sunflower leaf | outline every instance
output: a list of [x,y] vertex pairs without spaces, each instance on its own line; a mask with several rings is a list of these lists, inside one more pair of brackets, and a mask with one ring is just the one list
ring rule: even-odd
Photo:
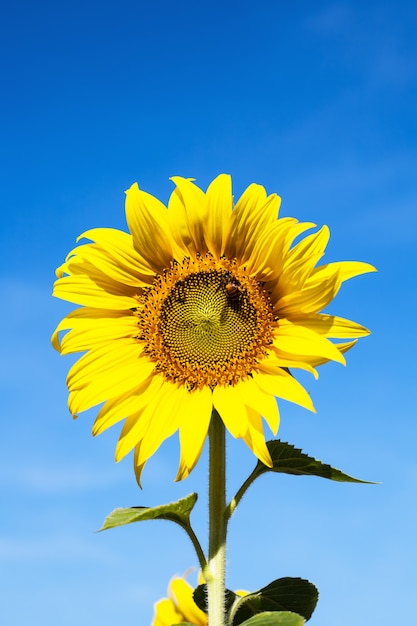
[[258,591],[248,594],[240,598],[234,609],[234,613],[233,626],[239,626],[244,623],[252,616],[267,611],[296,613],[306,620],[310,619],[318,600],[318,591],[314,584],[305,579],[288,577],[284,577],[273,581],[269,584]]
[[241,626],[302,626],[306,623],[303,617],[292,612],[284,611],[278,612],[274,611],[272,612],[264,612],[256,615],[241,624]]
[[367,484],[378,484],[374,482],[358,479],[351,476],[302,452],[302,450],[294,447],[293,445],[279,440],[273,440],[266,442],[273,464],[271,468],[258,461],[258,462],[251,477],[252,481],[259,476],[269,471],[297,475],[305,475],[316,476],[340,482],[347,482]]
[[189,517],[191,512],[198,497],[196,493],[193,493],[175,502],[154,507],[140,507],[118,508],[111,512],[106,518],[100,531],[132,523],[154,519],[171,521],[177,523],[183,527],[189,525]]

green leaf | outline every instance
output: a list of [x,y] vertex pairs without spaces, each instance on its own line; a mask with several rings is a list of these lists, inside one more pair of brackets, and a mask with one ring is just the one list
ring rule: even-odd
[[234,608],[235,616],[233,620],[233,626],[238,626],[243,623],[252,615],[258,614],[265,611],[289,611],[302,616],[306,620],[310,619],[318,600],[318,591],[314,584],[305,579],[288,577],[283,577],[272,582],[258,591],[254,592],[240,598],[237,604]]
[[[305,579],[286,577],[275,580],[259,590],[244,596],[238,596],[232,591],[225,589],[225,604],[226,614],[230,614],[230,619],[233,626],[239,626],[246,624],[246,620],[256,615],[267,612],[295,614],[303,618],[302,624],[311,617],[318,600],[318,591],[314,584]],[[202,612],[208,613],[207,600],[207,585],[200,585],[193,591],[193,599]]]
[[304,453],[290,444],[279,440],[271,440],[266,444],[270,453],[273,464],[271,469],[259,461],[252,475],[252,480],[269,471],[297,475],[308,475],[321,477],[335,481],[369,484],[378,484],[373,482],[361,480],[353,477]]
[[189,517],[192,510],[198,497],[195,492],[177,501],[167,504],[154,507],[140,507],[120,508],[116,509],[106,518],[100,531],[132,523],[154,519],[171,521],[177,523],[183,527],[189,525]]
[[266,612],[258,614],[241,624],[241,626],[302,626],[305,624],[305,620],[301,616],[291,612],[286,611],[284,612]]

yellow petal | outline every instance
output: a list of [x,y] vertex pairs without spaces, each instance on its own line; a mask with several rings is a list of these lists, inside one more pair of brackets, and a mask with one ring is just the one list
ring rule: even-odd
[[121,266],[131,275],[141,279],[145,273],[154,276],[154,271],[134,247],[132,235],[119,230],[108,228],[95,228],[84,232],[77,238],[77,242],[83,238],[89,239],[95,242],[101,249],[106,251],[111,258],[117,259]]
[[[77,248],[77,255],[67,261],[67,265],[68,271],[72,273],[74,269],[75,263],[83,263],[86,268],[88,263],[96,268],[100,273],[105,275],[107,278],[126,286],[133,287],[136,292],[139,287],[147,287],[153,280],[155,272],[150,268],[145,267],[143,263],[140,263],[139,258],[136,267],[136,271],[132,272],[130,268],[123,263],[123,256],[116,253],[110,255],[108,251],[104,250],[95,244],[83,244]],[[142,266],[145,271],[141,272],[138,271]],[[92,277],[90,272],[86,269],[86,273]]]
[[241,227],[236,235],[231,231],[231,238],[236,239],[236,257],[241,265],[250,264],[251,257],[258,242],[262,240],[267,234],[272,225],[276,224],[275,218],[278,212],[281,201],[280,197],[275,194],[268,196],[263,204],[258,204],[258,195],[254,194],[251,205],[247,205],[247,210],[246,214],[241,216],[243,223]]
[[215,178],[209,186],[206,193],[207,205],[207,222],[205,226],[206,230],[205,238],[210,251],[217,259],[223,254],[228,220],[231,214],[233,201],[231,176],[222,174]]
[[[146,462],[166,439],[172,435],[180,426],[181,408],[184,396],[175,384],[167,384],[161,387],[160,393],[151,400],[138,417],[132,416],[127,419],[123,427],[116,449],[116,460],[118,461],[122,458],[136,446],[138,447],[137,465],[141,465]],[[158,419],[153,419],[156,413]]]
[[213,403],[214,407],[218,412],[227,429],[236,438],[240,438],[246,433],[248,421],[246,408],[239,393],[239,386],[235,387],[230,385],[226,386],[218,385],[213,389]]
[[179,432],[180,444],[180,461],[176,481],[182,480],[190,473],[196,464],[200,456],[207,436],[212,410],[212,393],[209,388],[204,387],[188,393],[187,400],[184,404],[182,410],[181,423]]
[[240,382],[238,386],[238,390],[246,406],[252,409],[263,416],[268,424],[272,432],[276,435],[278,430],[280,418],[278,407],[275,397],[268,393],[263,392],[250,376],[245,380]]
[[[310,356],[303,356],[303,360],[308,363],[312,366],[316,367],[324,364],[328,362],[327,359]],[[337,349],[343,354],[349,350],[357,344],[357,340],[353,340],[353,341],[334,344]]]
[[253,378],[257,385],[264,391],[278,397],[299,405],[313,412],[315,412],[310,396],[298,381],[290,374],[279,368],[270,367],[264,362],[259,365],[259,371],[253,372]]
[[186,581],[180,578],[175,578],[171,581],[170,588],[170,594],[173,598],[176,606],[181,612],[185,621],[197,626],[207,626],[207,615],[202,611],[198,607],[195,603],[193,597],[193,589]]
[[154,608],[154,618],[151,626],[172,626],[173,624],[180,623],[183,619],[183,615],[176,609],[175,605],[171,599],[165,598],[155,603]]
[[304,326],[315,332],[330,338],[352,338],[365,336],[370,334],[370,331],[365,327],[350,320],[335,316],[323,314],[312,314],[308,316],[291,316],[291,321],[300,326]]
[[104,309],[121,310],[127,310],[133,308],[137,305],[137,300],[134,296],[134,292],[127,288],[124,293],[117,293],[114,282],[109,280],[104,281],[99,285],[88,276],[84,275],[76,275],[74,276],[66,276],[57,280],[54,285],[53,295],[57,297],[75,304]]
[[189,232],[192,238],[196,252],[203,254],[207,253],[208,247],[206,240],[204,231],[207,218],[207,201],[204,192],[191,181],[191,180],[176,176],[171,178],[177,188],[175,193],[178,193],[180,199],[184,207],[184,213],[186,217]]
[[340,287],[341,282],[337,273],[324,282],[314,282],[307,281],[302,290],[292,292],[291,285],[285,285],[285,294],[278,299],[278,289],[283,289],[279,285],[277,288],[277,293],[274,293],[271,298],[273,302],[277,301],[274,308],[279,317],[290,317],[291,315],[317,313],[322,310],[334,299]]
[[265,465],[269,467],[273,466],[269,451],[266,445],[261,416],[255,411],[248,407],[248,412],[249,420],[248,429],[243,438],[245,442],[259,460]]
[[95,379],[106,374],[110,370],[114,369],[116,375],[120,368],[127,365],[133,369],[137,366],[141,355],[144,346],[131,337],[126,339],[121,339],[117,342],[110,345],[101,346],[83,355],[71,368],[67,376],[67,383],[70,390],[79,389],[95,381]]
[[174,241],[168,228],[167,210],[163,204],[153,196],[139,189],[135,182],[126,193],[126,218],[133,240],[135,248],[153,269],[155,273],[160,273],[169,266],[174,257]]
[[189,220],[186,209],[182,201],[182,197],[178,189],[175,189],[171,194],[169,199],[167,217],[172,234],[178,246],[183,249],[183,257],[188,256],[192,258],[196,257],[198,251],[194,239],[192,232],[193,230],[189,223]]
[[67,333],[62,339],[60,346],[61,355],[93,349],[113,341],[117,342],[120,339],[133,338],[137,332],[137,320],[132,315],[117,318],[107,318],[103,320],[97,320],[95,325],[91,325],[87,328],[76,328]]
[[[251,184],[245,190],[239,199],[230,216],[227,225],[226,236],[225,255],[229,258],[236,258],[240,259],[244,253],[247,242],[246,234],[251,232],[255,226],[257,218],[266,202],[266,192],[263,186],[255,184]],[[274,216],[271,221],[276,220]]]
[[291,284],[293,290],[298,290],[302,288],[306,280],[311,273],[314,267],[323,255],[330,236],[329,230],[327,226],[323,226],[319,231],[304,238],[295,246],[289,251],[284,266],[282,279]]
[[327,264],[316,268],[313,272],[310,280],[316,282],[323,282],[336,274],[340,277],[340,281],[343,282],[349,279],[363,274],[378,271],[375,267],[368,263],[353,261],[343,261]]
[[298,223],[294,218],[283,218],[275,223],[257,240],[249,257],[244,264],[247,268],[248,273],[260,281],[277,281],[281,278],[287,254],[291,244],[298,235],[314,226],[312,223]]
[[146,464],[146,462],[140,463],[139,465],[138,460],[138,459],[140,451],[140,446],[136,446],[134,449],[133,462],[135,477],[138,485],[142,490],[141,479],[142,473]]
[[100,410],[94,423],[92,432],[94,437],[120,421],[142,410],[151,400],[157,396],[164,381],[163,377],[159,375],[154,375],[146,379],[139,385],[131,390],[126,394],[118,396],[107,401]]
[[[61,343],[59,337],[59,333],[62,331],[71,329],[84,330],[95,327],[98,322],[104,324],[107,322],[110,324],[118,319],[122,320],[126,318],[126,311],[113,311],[105,309],[99,309],[84,307],[70,312],[57,326],[52,336],[51,341],[52,345],[57,351],[61,351]],[[127,319],[131,319],[131,313],[128,313]]]
[[149,377],[154,370],[155,364],[146,358],[139,358],[133,368],[131,364],[120,365],[117,369],[111,367],[101,375],[92,379],[83,380],[78,387],[73,389],[69,386],[70,391],[68,404],[70,412],[74,415],[89,409],[105,401],[130,392]]
[[345,365],[345,360],[341,354],[334,345],[329,340],[306,327],[284,320],[280,320],[278,327],[274,332],[273,345],[278,354],[281,349],[287,354],[304,355],[325,358],[336,361]]
[[[310,363],[311,358],[306,360],[306,355],[294,357],[294,354],[287,353],[282,350],[277,350],[273,344],[270,347],[270,351],[268,354],[267,361],[268,365],[285,369],[301,369],[310,373],[317,379],[318,377],[318,373]],[[326,362],[329,360],[325,360],[322,362]]]

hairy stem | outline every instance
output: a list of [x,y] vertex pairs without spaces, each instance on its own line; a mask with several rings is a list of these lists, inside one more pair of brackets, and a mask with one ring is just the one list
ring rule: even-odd
[[207,581],[208,597],[208,626],[224,626],[225,622],[225,566],[227,523],[225,513],[226,500],[225,447],[225,429],[222,421],[217,411],[213,410],[209,432],[209,537],[208,566],[212,579]]
[[226,516],[226,520],[229,520],[232,515],[236,509],[239,503],[250,486],[255,479],[258,475],[254,470],[251,474],[245,481],[239,489],[226,508],[225,514]]

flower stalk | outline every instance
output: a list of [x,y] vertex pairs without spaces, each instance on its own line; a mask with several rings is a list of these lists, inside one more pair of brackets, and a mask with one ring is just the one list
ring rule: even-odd
[[212,579],[207,581],[208,597],[208,626],[225,626],[225,578],[227,522],[225,513],[226,501],[226,465],[225,442],[225,427],[217,411],[213,410],[209,431],[209,536],[208,567]]

